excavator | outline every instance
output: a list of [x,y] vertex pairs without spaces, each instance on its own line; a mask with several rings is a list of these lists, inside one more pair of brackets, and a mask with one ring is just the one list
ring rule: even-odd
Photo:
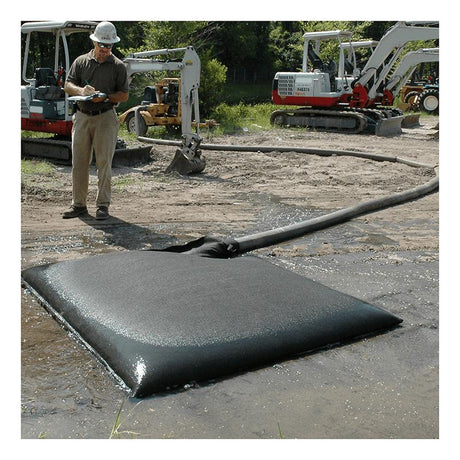
[[[411,51],[404,55],[395,71],[390,75],[387,84],[387,88],[395,94],[400,94],[401,101],[398,106],[404,110],[423,110],[434,113],[439,110],[439,98],[438,87],[433,85],[421,84],[415,86],[407,84],[412,75],[419,64],[439,62],[439,48],[422,48],[415,51]],[[423,103],[428,100],[425,104],[433,110],[427,110]],[[434,92],[432,88],[437,88]]]
[[[400,101],[397,106],[405,112],[409,109],[414,110],[418,110],[422,94],[430,93],[431,100],[428,102],[438,110],[439,108],[439,97],[437,91],[432,91],[434,86],[425,83],[416,85],[407,85],[417,67],[421,64],[439,62],[439,48],[420,48],[420,49],[408,52],[403,56],[387,78],[386,85],[386,89],[392,92],[393,95],[399,95]],[[367,40],[363,40],[347,43],[343,43],[339,46],[347,52],[345,59],[344,73],[352,75],[359,66],[355,52],[359,49],[368,49],[373,51],[377,45],[379,41]],[[406,127],[418,124],[419,114],[412,114],[410,115],[405,115],[401,126]],[[430,112],[427,108],[420,104],[425,111]]]
[[411,51],[405,54],[396,68],[389,77],[385,87],[395,94],[399,94],[403,86],[405,86],[407,82],[410,78],[417,66],[422,63],[439,62],[439,48],[421,48],[415,51]]
[[[201,154],[200,146],[202,138],[199,133],[200,120],[198,91],[200,82],[200,75],[201,69],[200,60],[192,45],[182,48],[153,50],[133,53],[127,56],[123,61],[127,67],[128,79],[131,80],[134,74],[143,72],[162,71],[180,71],[180,102],[181,112],[180,121],[182,133],[182,147],[176,151],[174,158],[165,171],[170,172],[175,170],[182,174],[199,173],[205,169],[205,159]],[[143,119],[140,113],[146,109],[142,105],[137,107],[134,113],[134,125],[136,134],[138,138],[142,136]],[[182,55],[181,59],[177,59],[177,55]],[[161,55],[164,59],[157,59]]]
[[[26,35],[22,71],[22,79],[27,83],[21,87],[21,130],[55,134],[55,138],[22,138],[22,155],[30,155],[67,161],[71,159],[71,144],[70,139],[74,109],[73,102],[63,90],[64,81],[71,64],[68,38],[75,33],[90,33],[98,23],[90,21],[68,21],[62,22],[44,21],[24,23],[21,28],[22,33]],[[183,48],[154,50],[131,54],[122,60],[125,64],[130,83],[135,73],[158,71],[179,71],[182,86],[180,99],[181,109],[182,146],[177,152],[168,170],[179,167],[190,172],[201,172],[206,165],[199,148],[201,140],[198,130],[199,121],[198,90],[200,82],[200,59],[192,45]],[[41,33],[52,33],[55,38],[55,46],[54,67],[37,67],[28,65],[32,39],[38,39]],[[168,56],[161,60],[157,56]],[[191,124],[195,121],[195,131]],[[136,120],[136,127],[141,125]],[[30,67],[34,68],[32,76]]]
[[[439,29],[431,24],[397,22],[382,38],[376,45],[362,70],[357,67],[349,69],[350,62],[345,56],[345,50],[349,49],[349,54],[353,56],[354,52],[350,31],[311,32],[303,34],[304,44],[302,72],[278,72],[274,77],[272,91],[272,100],[275,105],[300,106],[291,110],[287,109],[277,110],[272,113],[270,119],[272,124],[282,126],[304,126],[311,129],[349,133],[370,133],[378,135],[391,135],[401,132],[402,112],[392,107],[394,95],[386,86],[386,79],[395,66],[406,44],[410,41],[439,39]],[[332,39],[338,40],[340,53],[338,65],[333,61],[326,62],[319,56],[320,42]]]

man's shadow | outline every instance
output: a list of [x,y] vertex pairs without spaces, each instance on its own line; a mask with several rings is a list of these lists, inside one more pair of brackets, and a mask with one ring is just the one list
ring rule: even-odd
[[90,214],[79,216],[80,220],[97,230],[104,232],[107,244],[122,247],[129,250],[150,249],[163,249],[169,245],[177,243],[176,237],[166,234],[160,234],[153,231],[147,226],[142,226],[127,222],[117,217],[111,216],[105,220],[98,220]]

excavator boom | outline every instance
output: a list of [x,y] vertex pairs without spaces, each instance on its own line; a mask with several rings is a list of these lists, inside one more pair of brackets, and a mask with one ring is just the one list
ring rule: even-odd
[[[167,169],[167,173],[175,169],[182,174],[199,173],[205,168],[205,160],[199,149],[201,138],[199,131],[199,124],[200,120],[199,111],[198,91],[200,83],[201,66],[199,57],[192,46],[182,48],[156,50],[134,53],[124,59],[129,78],[138,73],[164,70],[179,71],[181,82],[181,117],[182,139],[182,148],[177,150],[172,162]],[[138,107],[135,112],[135,121],[137,138],[142,141],[139,127],[142,107]],[[182,54],[182,60],[164,60],[152,59],[161,56],[168,56]],[[196,126],[192,131],[192,124]]]
[[362,70],[361,75],[356,82],[355,86],[365,87],[367,91],[367,105],[376,98],[378,89],[382,83],[388,76],[407,43],[414,41],[439,39],[439,27],[427,27],[424,25],[408,25],[403,22],[397,22],[394,26],[389,29],[379,42],[374,51]]

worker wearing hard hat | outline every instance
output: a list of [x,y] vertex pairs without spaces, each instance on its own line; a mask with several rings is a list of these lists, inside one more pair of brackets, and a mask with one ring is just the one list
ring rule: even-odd
[[122,61],[112,54],[112,46],[120,41],[115,26],[109,22],[100,22],[90,36],[95,47],[89,52],[76,58],[68,73],[64,89],[71,96],[78,96],[77,109],[73,117],[72,140],[72,175],[73,187],[72,204],[69,210],[63,213],[62,218],[71,218],[86,215],[89,178],[89,169],[92,159],[92,152],[94,152],[98,177],[98,192],[96,198],[96,219],[105,219],[109,217],[109,207],[111,199],[111,165],[116,146],[119,127],[119,120],[114,108],[119,103],[128,100],[128,83],[126,67]]

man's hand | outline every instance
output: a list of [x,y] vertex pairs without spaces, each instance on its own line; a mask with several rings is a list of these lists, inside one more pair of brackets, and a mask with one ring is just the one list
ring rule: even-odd
[[95,93],[96,92],[95,88],[90,85],[87,85],[82,88],[82,94],[80,95],[87,96],[88,96]]
[[[98,93],[95,88],[90,85],[85,85],[87,86],[83,87],[82,94],[84,96],[90,96],[96,93]],[[99,103],[104,101],[106,100],[106,96],[105,93],[103,97],[95,97],[90,100],[95,103]]]

